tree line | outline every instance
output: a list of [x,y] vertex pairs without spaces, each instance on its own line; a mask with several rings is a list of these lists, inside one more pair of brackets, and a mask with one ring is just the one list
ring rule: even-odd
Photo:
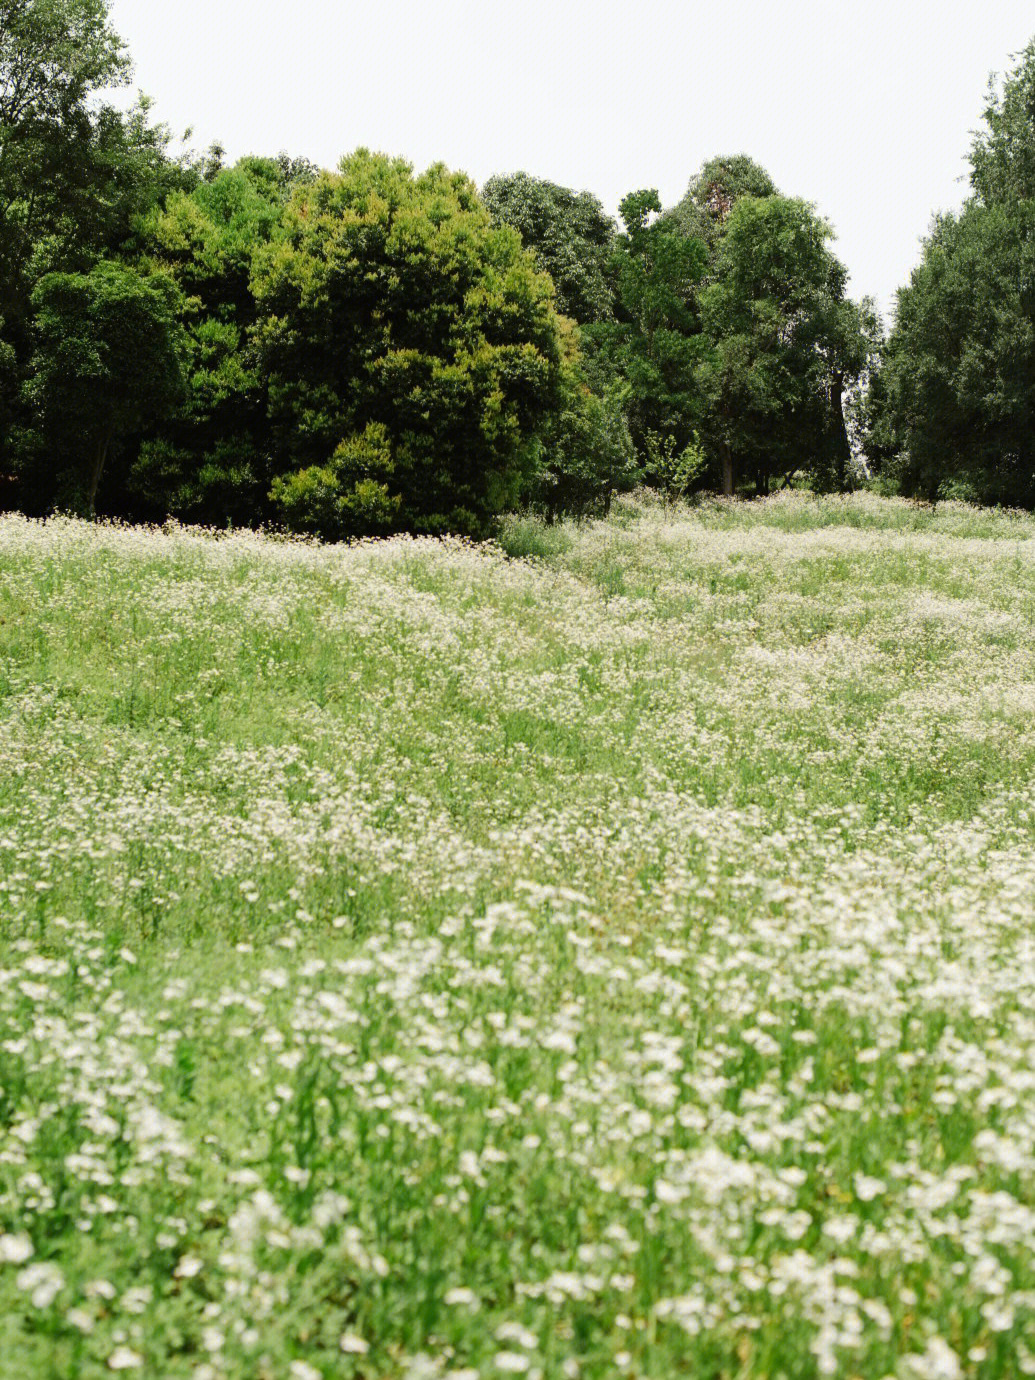
[[899,493],[1013,503],[1035,503],[1030,410],[1035,391],[1031,210],[1035,193],[1035,43],[1002,88],[994,88],[972,155],[974,194],[960,215],[938,219],[886,339],[872,303],[851,301],[829,227],[809,202],[782,194],[765,171],[745,155],[706,162],[677,206],[664,209],[655,190],[632,191],[613,222],[596,198],[523,173],[492,178],[482,187],[439,164],[418,175],[406,161],[358,149],[330,172],[289,156],[245,158],[227,167],[221,150],[175,156],[168,129],[152,120],[146,100],[120,112],[103,95],[129,79],[128,57],[103,0],[0,0],[0,507],[237,525],[276,524],[330,538],[408,531],[485,534],[502,511],[529,504],[552,516],[605,510],[614,494],[642,482],[678,496],[703,488],[757,495],[789,481],[842,491],[868,473]]

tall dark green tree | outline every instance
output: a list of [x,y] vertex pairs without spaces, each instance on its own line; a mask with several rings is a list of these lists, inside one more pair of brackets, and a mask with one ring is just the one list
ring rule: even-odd
[[636,449],[651,478],[650,465],[658,444],[683,449],[692,442],[700,414],[695,378],[703,347],[697,304],[697,292],[708,255],[703,241],[686,236],[657,218],[661,208],[656,190],[646,190],[627,195],[620,207],[625,231],[617,240],[611,266],[617,285],[615,320],[591,325],[584,330],[592,370],[600,377],[620,381],[624,387],[629,426]]
[[581,324],[610,319],[613,315],[614,287],[611,260],[617,229],[596,198],[587,192],[577,192],[524,173],[493,177],[483,186],[482,197],[495,225],[509,225],[520,233],[523,244],[532,251],[539,267],[550,275],[557,292],[557,310]]
[[924,260],[898,295],[897,315],[877,383],[884,406],[874,409],[870,437],[871,454],[883,446],[884,465],[894,469],[904,492],[929,498],[960,497],[985,502],[1027,505],[1035,504],[1035,222],[1030,203],[988,205],[973,199],[958,216],[942,216],[925,246]]
[[64,154],[92,129],[88,101],[96,90],[125,81],[129,66],[123,47],[107,22],[107,6],[100,0],[0,0],[0,436],[7,430],[17,398],[28,345],[26,326],[33,275],[30,264],[46,234],[55,228],[54,202],[63,199],[69,173],[78,178],[79,169],[64,168]]
[[105,465],[114,443],[174,408],[182,393],[181,342],[177,319],[178,291],[166,277],[145,277],[127,266],[105,262],[86,274],[49,274],[40,281],[33,292],[35,351],[25,393],[38,414],[45,459],[56,471],[55,491],[63,493],[67,505],[93,516]]
[[904,492],[928,497],[953,496],[1006,504],[1035,505],[1035,41],[1031,42],[1003,83],[992,87],[984,127],[976,136],[971,153],[973,195],[959,214],[940,216],[925,244],[923,260],[898,296],[896,320],[869,398],[867,447],[871,456],[897,477]]
[[543,453],[538,471],[527,491],[529,502],[552,518],[565,514],[584,515],[608,511],[614,494],[631,489],[642,477],[625,412],[628,389],[622,380],[602,380],[599,370],[592,376],[583,353],[581,332],[569,318],[560,318],[562,353],[558,409],[543,433]]
[[0,288],[5,308],[20,272],[42,232],[51,228],[56,200],[74,192],[83,172],[67,155],[89,142],[96,119],[89,103],[96,92],[128,81],[129,63],[123,44],[108,23],[107,0],[0,0]]
[[717,250],[712,280],[702,293],[702,315],[711,350],[697,373],[706,406],[703,430],[709,449],[719,462],[723,492],[731,496],[741,478],[753,479],[757,492],[767,493],[773,475],[811,468],[821,459],[843,484],[848,452],[841,402],[846,377],[861,370],[865,361],[865,341],[859,314],[845,298],[846,271],[827,246],[833,232],[807,202],[777,196],[741,196],[728,214]]
[[617,227],[594,196],[521,173],[489,179],[481,194],[495,224],[512,226],[555,285],[557,311],[578,325],[564,329],[565,346],[560,409],[547,437],[541,470],[528,495],[549,513],[605,511],[614,493],[630,488],[640,473],[625,411],[631,390],[595,346],[590,328],[600,324],[613,325],[618,310]]
[[1025,202],[1035,200],[1035,37],[1019,56],[1017,65],[1002,84],[992,80],[989,85],[988,103],[984,113],[985,127],[975,135],[970,155],[972,187],[977,197],[987,206]]
[[[33,457],[38,438],[24,387],[32,351],[38,347],[31,334],[33,288],[50,272],[86,272],[102,257],[132,252],[136,221],[174,186],[189,184],[195,175],[187,162],[169,157],[169,132],[151,121],[147,101],[141,100],[126,113],[102,101],[104,90],[127,82],[130,68],[123,44],[109,24],[107,0],[0,0],[0,441],[6,469],[37,479]],[[22,504],[48,500],[30,483],[17,495]]]

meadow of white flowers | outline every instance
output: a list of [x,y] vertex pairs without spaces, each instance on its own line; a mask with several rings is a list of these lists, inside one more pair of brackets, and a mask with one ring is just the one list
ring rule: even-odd
[[792,495],[760,504],[679,509],[632,499],[605,522],[534,535],[547,557],[513,560],[498,547],[415,539],[329,548],[259,537],[0,518],[0,1374],[4,1380],[93,1380],[119,1370],[156,1380],[478,1380],[491,1377],[932,1380],[1035,1374],[1035,521],[1015,515]]

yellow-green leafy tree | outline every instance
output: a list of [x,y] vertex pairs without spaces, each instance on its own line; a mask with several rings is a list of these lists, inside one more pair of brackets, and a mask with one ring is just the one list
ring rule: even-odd
[[528,492],[542,464],[545,441],[562,401],[562,350],[553,287],[510,227],[494,227],[470,179],[437,164],[416,177],[409,163],[361,150],[342,160],[339,169],[293,191],[280,236],[257,255],[252,284],[261,312],[255,336],[268,395],[272,443],[281,469],[270,492],[286,521],[331,537],[396,529],[482,533],[496,516]]

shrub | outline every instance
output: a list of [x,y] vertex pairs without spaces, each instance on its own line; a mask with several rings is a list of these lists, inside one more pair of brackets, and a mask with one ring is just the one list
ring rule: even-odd
[[565,552],[571,545],[571,539],[565,527],[546,522],[541,516],[532,513],[508,514],[500,522],[497,533],[497,542],[507,555],[513,558],[533,558],[546,561]]
[[288,525],[296,530],[335,539],[387,533],[397,522],[401,499],[391,494],[387,482],[394,470],[387,429],[373,422],[360,434],[349,437],[336,448],[329,464],[325,466],[311,466],[274,480],[269,496]]

